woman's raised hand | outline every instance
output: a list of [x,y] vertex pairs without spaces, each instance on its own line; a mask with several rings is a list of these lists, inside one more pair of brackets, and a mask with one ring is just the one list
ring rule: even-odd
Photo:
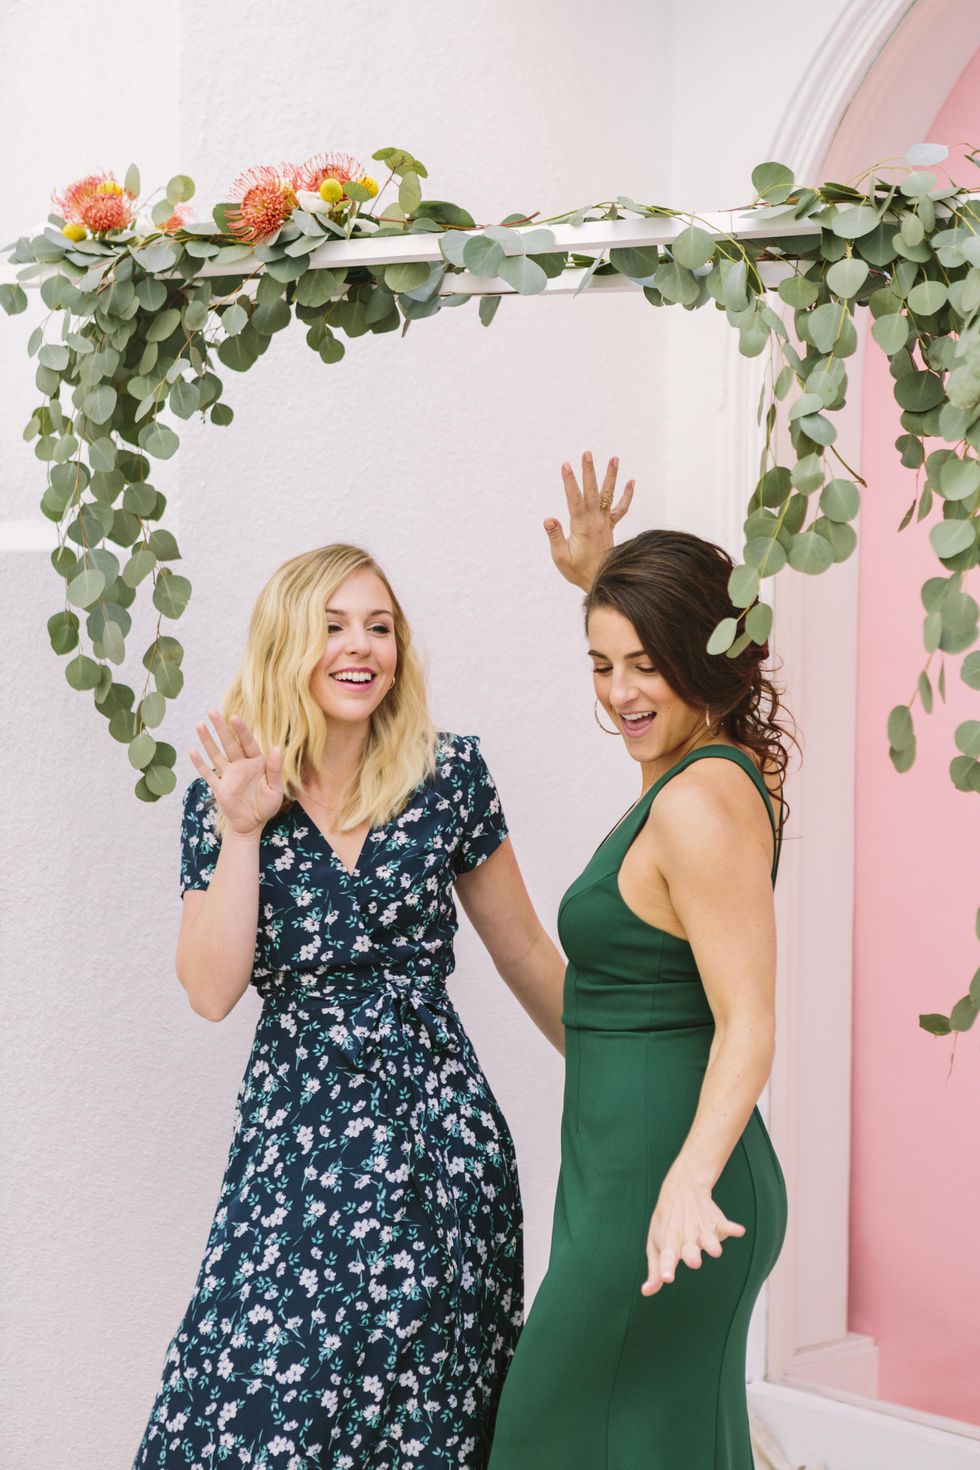
[[582,486],[580,490],[570,464],[566,462],[562,468],[563,483],[570,517],[570,530],[566,539],[559,521],[549,517],[544,523],[554,564],[566,579],[587,591],[591,586],[601,561],[614,542],[613,529],[629,510],[635,484],[635,480],[628,480],[618,504],[612,506],[618,469],[618,457],[609,461],[601,489],[597,485],[596,473],[591,452],[585,451],[582,462]]
[[189,757],[201,776],[206,780],[231,829],[245,836],[259,829],[279,811],[283,797],[281,774],[281,747],[275,746],[264,756],[244,719],[234,714],[229,724],[216,709],[207,712],[218,736],[217,742],[204,722],[196,725],[197,734],[212,763],[210,767],[195,747],[189,751]]

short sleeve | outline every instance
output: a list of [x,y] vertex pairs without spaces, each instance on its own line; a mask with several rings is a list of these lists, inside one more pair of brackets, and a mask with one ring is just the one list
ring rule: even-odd
[[458,747],[458,767],[461,785],[464,794],[460,814],[462,834],[453,856],[453,866],[457,874],[471,871],[487,859],[508,836],[508,829],[495,783],[479,747],[479,737],[471,736],[460,740]]
[[181,845],[180,868],[180,896],[192,888],[206,889],[211,881],[220,848],[220,840],[215,823],[217,809],[206,781],[201,777],[196,777],[184,792],[180,841]]

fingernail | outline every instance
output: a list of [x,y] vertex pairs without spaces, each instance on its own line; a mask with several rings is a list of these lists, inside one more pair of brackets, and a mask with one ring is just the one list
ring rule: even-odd
[[613,467],[618,468],[619,462],[618,457],[613,457],[612,461]]
[[563,473],[570,473],[571,469],[570,465],[567,461],[562,466]]
[[592,463],[592,455],[590,451],[586,451],[584,457],[587,463]]

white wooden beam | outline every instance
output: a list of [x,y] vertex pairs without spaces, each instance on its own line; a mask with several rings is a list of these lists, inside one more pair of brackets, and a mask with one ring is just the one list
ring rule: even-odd
[[[517,235],[547,228],[554,236],[553,252],[570,252],[595,256],[609,249],[668,245],[691,223],[689,216],[653,219],[630,217],[579,224],[530,224],[516,228]],[[440,234],[425,233],[330,241],[317,248],[308,258],[312,269],[393,264],[403,262],[436,262],[441,259]],[[713,237],[750,241],[772,236],[817,237],[821,227],[810,219],[794,220],[788,210],[786,219],[759,218],[760,211],[723,211],[696,217],[696,223]],[[478,231],[453,231],[465,235],[483,233]]]
[[[550,253],[564,252],[598,257],[608,250],[669,245],[690,222],[689,216],[651,219],[632,217],[576,224],[540,225],[533,223],[515,229],[518,234],[549,228],[556,239]],[[442,260],[438,233],[405,234],[328,240],[310,253],[307,264],[310,269],[343,269],[411,263],[436,263]],[[811,220],[773,218],[774,211],[733,211],[722,211],[695,217],[697,225],[715,238],[750,242],[769,237],[811,239],[819,235],[819,226]],[[496,278],[476,277],[467,272],[447,274],[441,294],[518,294],[505,282]],[[262,270],[263,261],[254,252],[230,265],[201,260],[197,277],[245,275]],[[573,294],[580,288],[585,269],[569,269],[548,281],[548,294]],[[0,268],[0,280],[31,288],[58,269],[54,264],[19,281],[17,271],[26,267],[10,265]],[[637,290],[631,281],[618,275],[591,279],[586,290]],[[453,231],[465,235],[478,235],[482,231]]]

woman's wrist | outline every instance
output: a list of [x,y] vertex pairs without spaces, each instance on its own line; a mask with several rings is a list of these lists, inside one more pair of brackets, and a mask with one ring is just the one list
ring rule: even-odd
[[681,1153],[670,1168],[666,1177],[673,1183],[711,1190],[717,1181],[718,1171],[713,1170],[702,1161],[686,1158]]
[[223,845],[228,844],[234,847],[258,847],[264,825],[259,824],[243,832],[226,823],[222,839]]

